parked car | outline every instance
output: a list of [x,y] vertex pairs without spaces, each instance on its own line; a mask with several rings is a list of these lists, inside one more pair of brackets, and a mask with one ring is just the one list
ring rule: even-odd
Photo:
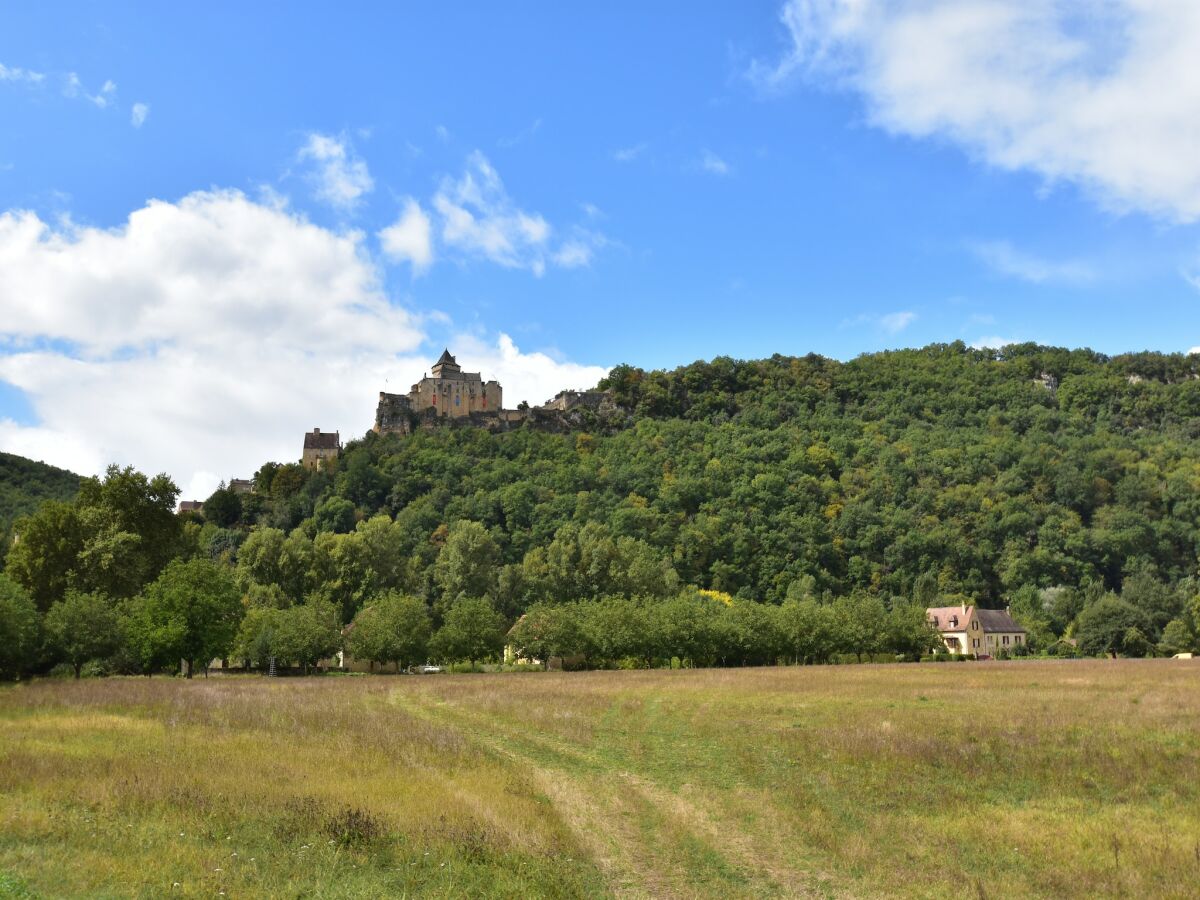
[[435,674],[442,673],[443,669],[439,666],[433,665],[422,665],[418,666],[413,666],[408,669],[409,672],[413,674]]

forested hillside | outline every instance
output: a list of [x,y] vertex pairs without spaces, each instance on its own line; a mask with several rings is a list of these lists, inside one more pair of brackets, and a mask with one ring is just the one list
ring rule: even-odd
[[14,521],[20,516],[34,512],[42,502],[49,499],[70,500],[79,489],[80,477],[68,471],[8,453],[0,452],[0,542],[0,546],[7,546],[8,531]]
[[[354,622],[352,652],[379,660],[478,660],[495,654],[508,627],[530,610],[520,638],[541,657],[577,648],[596,661],[687,659],[696,664],[819,660],[884,651],[914,658],[934,645],[923,622],[925,606],[971,603],[1011,607],[1037,651],[1140,654],[1200,648],[1197,557],[1200,535],[1200,356],[1141,354],[1116,357],[1028,345],[983,352],[960,343],[862,356],[846,364],[818,357],[702,361],[667,373],[617,366],[605,382],[623,413],[568,435],[524,428],[506,434],[449,425],[404,436],[370,434],[349,444],[331,471],[309,472],[296,463],[267,463],[257,470],[253,495],[217,490],[200,516],[169,515],[179,490],[167,480],[112,469],[103,481],[88,480],[74,505],[49,504],[21,526],[23,540],[9,550],[6,573],[53,626],[54,607],[85,621],[109,605],[121,611],[128,669],[226,651],[260,662],[272,655],[312,663],[339,645],[338,624]],[[202,582],[229,604],[215,643],[136,650],[143,635],[160,634],[174,602]],[[408,650],[382,646],[402,634]]]
[[[995,354],[955,344],[863,356],[846,364],[814,356],[743,362],[723,358],[662,373],[619,366],[605,383],[629,412],[628,427],[613,434],[553,435],[529,431],[498,435],[452,428],[401,438],[369,436],[347,446],[338,473],[309,477],[295,467],[269,465],[258,473],[260,492],[236,521],[317,532],[352,530],[356,521],[382,513],[394,518],[414,559],[412,587],[432,585],[432,566],[446,528],[461,519],[482,523],[495,544],[499,562],[532,576],[556,547],[588,525],[592,534],[635,541],[637,549],[669,563],[682,582],[774,603],[807,576],[820,591],[908,594],[918,576],[934,572],[940,591],[997,606],[1018,587],[1097,584],[1119,590],[1127,573],[1145,569],[1172,583],[1195,574],[1200,523],[1200,358],[1151,354],[1117,357],[1024,345]],[[212,541],[237,541],[231,534],[212,534]]]

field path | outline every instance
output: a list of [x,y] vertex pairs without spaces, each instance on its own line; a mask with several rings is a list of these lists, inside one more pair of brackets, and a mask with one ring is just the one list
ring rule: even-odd
[[428,690],[394,690],[389,699],[414,716],[457,729],[465,738],[510,761],[537,786],[608,878],[614,894],[625,897],[711,897],[714,885],[720,885],[723,897],[793,897],[827,895],[810,872],[796,868],[796,856],[769,839],[757,840],[746,832],[746,823],[721,814],[713,804],[700,803],[639,774],[620,769],[600,754],[542,731],[536,731],[462,703],[452,703]]

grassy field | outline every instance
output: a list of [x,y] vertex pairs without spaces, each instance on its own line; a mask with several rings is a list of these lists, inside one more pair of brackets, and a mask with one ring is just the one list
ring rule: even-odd
[[469,676],[84,680],[78,683],[46,681],[0,689],[0,896],[604,896],[1195,896],[1200,882],[1200,663],[1164,660],[1001,663]]

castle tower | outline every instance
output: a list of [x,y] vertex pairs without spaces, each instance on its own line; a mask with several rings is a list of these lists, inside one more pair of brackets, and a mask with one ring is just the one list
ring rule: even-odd
[[461,367],[457,364],[455,359],[446,348],[438,360],[432,367],[431,371],[433,378],[451,378],[461,373]]

